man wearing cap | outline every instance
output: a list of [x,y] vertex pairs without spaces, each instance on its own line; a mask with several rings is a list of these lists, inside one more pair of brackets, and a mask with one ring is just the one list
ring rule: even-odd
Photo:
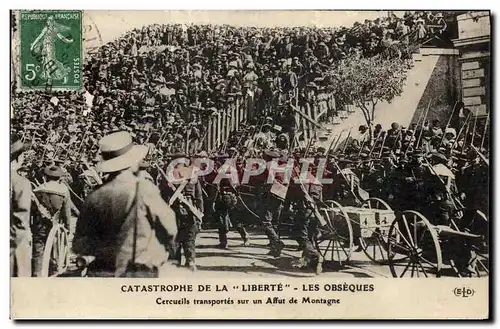
[[[214,205],[214,213],[215,217],[218,221],[219,244],[217,247],[221,249],[226,249],[228,246],[227,234],[234,225],[241,237],[245,246],[249,244],[248,234],[240,221],[236,217],[236,206],[238,202],[238,198],[236,194],[237,193],[235,188],[236,182],[229,178],[222,178],[218,183],[214,183],[217,189]],[[230,175],[231,170],[238,170],[234,168],[227,167],[226,177]],[[217,170],[226,169],[225,165]]]
[[484,187],[488,184],[490,179],[489,168],[483,164],[475,151],[471,150],[467,153],[466,161],[459,171],[457,181],[459,187],[462,194],[462,199],[464,199],[464,206],[467,210],[464,214],[464,218],[472,218],[473,214],[468,213],[471,211],[480,210],[488,216],[489,210],[489,189]]
[[31,184],[29,180],[19,175],[18,171],[23,164],[24,157],[23,155],[26,150],[26,145],[20,140],[18,140],[11,145],[11,184],[10,188],[11,208],[10,233],[10,273],[11,277],[31,277],[32,267],[31,263],[32,257],[32,237],[30,224],[31,195],[32,191]]
[[[451,225],[451,220],[453,219],[457,220],[458,213],[452,198],[452,194],[456,194],[457,190],[454,177],[449,169],[446,165],[448,159],[442,154],[436,153],[432,155],[431,159],[433,163],[433,167],[431,170],[431,174],[432,174],[426,182],[427,186],[427,193],[431,198],[430,203],[426,209],[430,215],[429,218],[430,222],[434,225]],[[449,172],[445,172],[447,168]]]
[[424,161],[425,154],[418,148],[411,156],[411,160],[407,167],[407,174],[404,180],[405,191],[402,196],[406,197],[408,205],[406,209],[412,209],[421,204],[423,204],[428,196],[427,190],[429,186],[428,182],[431,175],[429,167]]
[[[263,158],[268,165],[264,172],[260,175],[256,177],[256,181],[260,183],[258,186],[261,190],[258,192],[260,197],[260,203],[261,207],[259,208],[260,212],[259,214],[262,221],[262,227],[270,242],[270,250],[268,254],[275,257],[279,257],[285,244],[281,241],[279,236],[273,226],[273,222],[277,220],[283,206],[283,201],[274,195],[271,191],[273,185],[268,179],[270,168],[270,161],[279,158],[280,154],[278,152],[269,150],[264,152]],[[274,178],[279,181],[279,177]]]
[[436,120],[432,120],[430,128],[431,134],[432,132],[432,137],[441,136],[442,136],[443,132],[441,128],[440,126],[439,128],[439,120],[435,119]]
[[318,275],[322,272],[322,268],[323,258],[314,247],[312,241],[312,235],[317,228],[314,207],[307,199],[309,197],[316,203],[323,201],[322,185],[312,174],[312,168],[308,168],[305,179],[295,174],[293,179],[299,179],[300,183],[291,184],[289,192],[287,196],[290,199],[287,201],[294,203],[296,208],[296,213],[295,217],[297,233],[296,239],[299,245],[299,249],[303,251],[302,258],[304,268],[313,268]]
[[305,71],[304,67],[300,62],[298,57],[294,57],[292,61],[291,68],[293,71],[299,78],[303,76]]
[[281,133],[276,137],[275,144],[278,149],[282,152],[287,152],[289,147],[289,138],[288,134],[284,133]]
[[408,129],[402,138],[402,144],[401,151],[405,153],[408,153],[408,151],[412,150],[413,146],[416,141],[416,140],[413,129]]
[[59,167],[55,165],[49,165],[44,170],[45,178],[46,182],[36,188],[33,192],[35,196],[35,201],[38,211],[33,218],[32,230],[33,232],[33,254],[34,276],[40,276],[42,268],[43,256],[46,241],[49,233],[52,227],[53,223],[62,223],[69,233],[68,239],[70,244],[73,238],[76,222],[71,216],[71,201],[69,189],[61,180],[65,175],[65,172]]
[[[192,271],[197,271],[195,260],[196,256],[196,238],[199,231],[201,223],[199,218],[197,218],[186,202],[203,213],[204,207],[202,189],[200,180],[195,175],[194,170],[198,170],[193,166],[188,166],[184,163],[179,162],[172,168],[167,168],[167,170],[172,170],[172,172],[167,174],[172,181],[164,182],[161,186],[161,193],[164,200],[170,200],[175,194],[174,190],[181,188],[181,193],[185,202],[178,198],[172,203],[169,201],[176,215],[178,229],[179,229],[176,241],[176,248],[174,258],[180,267],[182,261],[182,251],[184,251],[185,262],[185,266]],[[184,158],[184,154],[179,153],[173,155],[172,160]]]
[[139,162],[144,159],[148,151],[147,147],[133,144],[132,138],[128,132],[121,131],[103,137],[99,142],[102,160],[96,169],[106,175],[103,184],[86,198],[77,225],[72,247],[76,254],[96,257],[87,270],[89,276],[123,277],[162,277],[170,251],[174,248],[173,243],[177,230],[174,212],[163,200],[157,187],[150,182],[137,176]]
[[[456,138],[456,130],[453,128],[450,127],[445,129],[444,138],[442,139],[442,144],[446,149],[449,155],[450,154],[451,155],[452,148],[455,144]],[[441,143],[441,142],[439,143],[440,145]]]

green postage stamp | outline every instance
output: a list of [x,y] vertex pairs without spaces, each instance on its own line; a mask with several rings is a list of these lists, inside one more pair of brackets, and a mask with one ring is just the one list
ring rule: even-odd
[[83,58],[82,35],[82,11],[76,10],[65,11],[53,10],[43,10],[39,11],[20,11],[18,19],[19,56],[18,61],[18,87],[23,91],[46,89],[44,90],[78,90],[82,88],[82,62]]

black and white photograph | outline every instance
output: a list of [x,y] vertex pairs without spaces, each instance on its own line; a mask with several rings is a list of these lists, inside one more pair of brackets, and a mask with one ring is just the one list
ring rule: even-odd
[[[245,280],[240,287],[225,287],[230,291],[277,291],[273,285],[247,284],[263,278],[286,284],[288,279],[303,279],[303,283],[331,282],[330,290],[374,290],[372,279],[386,279],[394,283],[409,278],[423,280],[458,278],[465,283],[473,279],[489,280],[490,229],[491,83],[491,27],[489,11],[426,11],[422,10],[372,11],[213,11],[174,12],[162,11],[11,10],[10,160],[10,277],[17,278],[96,280],[100,278],[155,279],[168,291],[170,278],[195,280],[197,285],[212,278]],[[134,286],[117,286],[116,291],[133,292]],[[362,280],[363,284],[348,285],[349,280]]]

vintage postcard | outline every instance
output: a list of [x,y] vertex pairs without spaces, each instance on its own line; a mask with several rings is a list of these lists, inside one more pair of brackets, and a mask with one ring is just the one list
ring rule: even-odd
[[483,319],[490,318],[490,240],[491,34],[490,11],[131,11],[15,10],[11,12],[11,204],[10,235],[11,318],[18,319]]

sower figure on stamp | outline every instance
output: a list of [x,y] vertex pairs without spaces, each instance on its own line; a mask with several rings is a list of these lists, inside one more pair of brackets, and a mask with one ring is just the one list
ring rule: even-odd
[[[183,250],[186,261],[184,266],[193,271],[197,270],[195,262],[196,254],[195,248],[197,235],[200,230],[204,207],[201,183],[195,175],[195,166],[187,166],[183,163],[178,163],[167,177],[170,181],[165,182],[162,186],[162,195],[165,200],[169,200],[169,203],[175,212],[179,231],[177,236],[174,260],[177,261],[179,266],[182,264],[182,252]],[[183,154],[175,154],[172,160],[183,158]]]
[[55,21],[53,16],[49,16],[47,20],[47,24],[32,44],[30,50],[34,52],[39,53],[42,58],[43,70],[41,75],[43,79],[46,79],[50,85],[53,78],[54,79],[67,81],[68,76],[71,71],[71,67],[65,67],[64,63],[60,62],[56,57],[55,42],[58,39],[65,43],[72,43],[74,40],[70,38],[66,38],[62,33],[70,31],[70,28]]
[[75,231],[76,221],[71,218],[71,203],[70,192],[68,188],[61,180],[65,173],[59,166],[52,165],[47,167],[44,171],[46,182],[39,186],[33,191],[35,203],[38,210],[33,217],[32,229],[33,233],[33,276],[37,277],[41,275],[43,260],[43,255],[48,235],[54,223],[61,223],[69,232],[68,240],[71,241]]
[[157,187],[149,181],[137,176],[139,162],[147,155],[148,147],[133,144],[132,139],[129,133],[121,131],[106,136],[99,141],[103,161],[99,163],[97,170],[107,175],[104,180],[104,184],[90,194],[86,199],[77,224],[73,245],[73,249],[76,254],[95,257],[95,261],[91,263],[88,269],[88,276],[127,277],[160,277],[167,268],[167,259],[173,248],[173,243],[178,230],[174,212],[163,200]]
[[18,171],[23,163],[24,156],[23,156],[26,146],[21,140],[18,140],[11,145],[11,186],[10,188],[11,202],[10,239],[10,273],[11,277],[30,277],[32,267],[31,263],[32,257],[32,237],[30,225],[30,216],[32,191],[31,184],[29,180],[19,175]]

